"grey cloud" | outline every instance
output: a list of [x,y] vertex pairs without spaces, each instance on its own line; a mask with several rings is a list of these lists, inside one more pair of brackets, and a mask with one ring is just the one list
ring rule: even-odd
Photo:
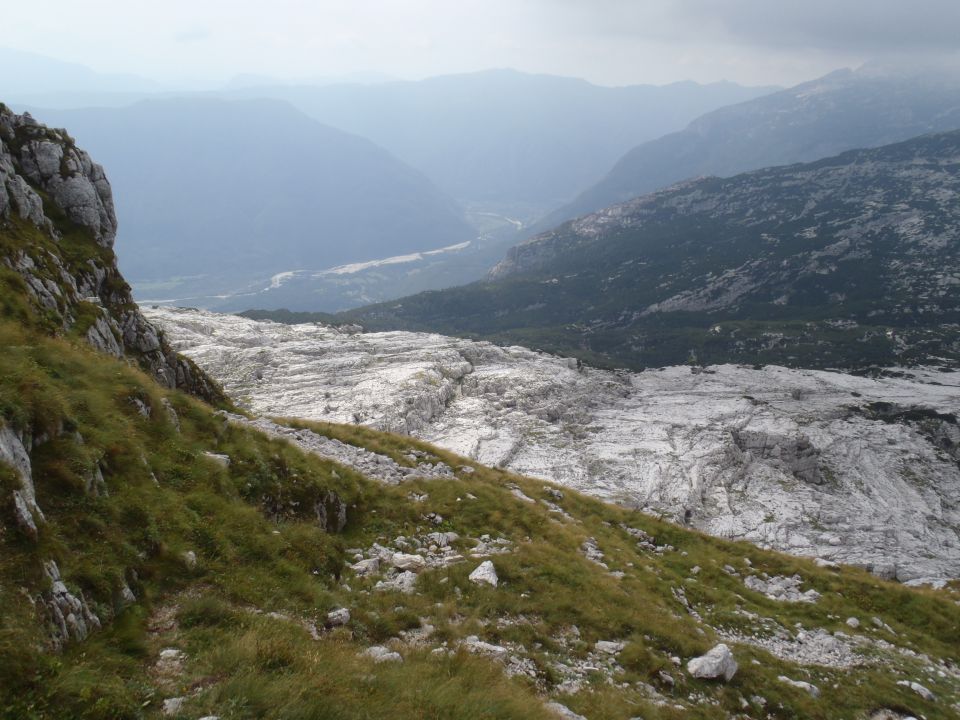
[[544,0],[544,9],[559,9],[559,20],[602,35],[634,35],[639,38],[686,42],[728,43],[785,49],[810,48],[819,50],[885,54],[894,52],[925,51],[951,51],[960,49],[960,2],[956,0],[709,0],[672,0],[668,3],[646,3],[633,0]]

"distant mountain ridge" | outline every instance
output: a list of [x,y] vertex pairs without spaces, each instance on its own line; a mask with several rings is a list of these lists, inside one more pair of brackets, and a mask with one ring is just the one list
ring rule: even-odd
[[905,363],[960,365],[960,131],[925,136],[877,149],[854,151],[810,164],[764,169],[726,179],[710,178],[687,182],[567,223],[514,248],[486,282],[410,297],[342,315],[373,329],[403,328],[480,337],[578,355],[598,364],[636,367],[684,362],[772,362],[805,367],[856,367]]
[[565,221],[693,177],[712,175],[724,177],[759,168],[814,160],[857,148],[881,146],[931,132],[941,132],[960,128],[960,71],[922,69],[900,72],[870,65],[857,70],[840,70],[792,88],[719,109],[697,118],[685,129],[638,146],[624,155],[601,181],[568,204],[537,223],[531,232],[546,230]]
[[429,78],[421,81],[313,86],[268,85],[234,90],[230,97],[273,97],[287,101],[321,122],[369,138],[430,177],[443,190],[459,200],[539,209],[557,206],[601,178],[615,160],[634,145],[677,129],[704,112],[773,92],[771,87],[744,87],[728,82],[703,85],[684,81],[663,86],[639,85],[610,88],[594,85],[584,80],[501,69]]
[[6,101],[26,95],[67,92],[114,93],[156,92],[163,89],[161,84],[148,78],[126,73],[101,73],[83,65],[60,60],[33,53],[0,46],[0,85]]

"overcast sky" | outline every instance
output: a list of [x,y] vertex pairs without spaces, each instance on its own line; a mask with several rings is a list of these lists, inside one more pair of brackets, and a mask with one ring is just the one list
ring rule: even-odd
[[793,84],[842,66],[855,66],[870,58],[957,51],[960,44],[960,0],[337,0],[46,0],[41,4],[4,2],[0,19],[0,45],[84,64],[100,71],[137,73],[165,81],[217,83],[244,72],[291,78],[375,72],[408,78],[500,67],[580,77],[602,84],[659,83],[688,79],[705,82],[726,79],[748,84]]

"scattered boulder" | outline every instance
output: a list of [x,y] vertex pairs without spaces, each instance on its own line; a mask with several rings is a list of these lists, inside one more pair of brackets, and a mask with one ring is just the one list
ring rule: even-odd
[[186,699],[185,697],[174,697],[163,700],[161,712],[166,716],[175,716],[181,713]]
[[805,681],[800,681],[794,680],[786,676],[780,675],[782,676],[778,676],[778,680],[784,683],[807,692],[812,697],[817,699],[820,695],[820,691],[818,687]]
[[557,702],[550,702],[546,704],[546,708],[552,712],[556,717],[562,720],[588,720],[583,716],[575,713],[565,706]]
[[363,652],[363,655],[372,658],[375,663],[394,662],[402,662],[403,658],[399,653],[390,650],[384,646],[372,646]]
[[358,576],[365,576],[375,574],[379,571],[380,561],[378,557],[361,560],[349,566]]
[[581,551],[588,560],[597,564],[606,569],[608,567],[604,561],[605,555],[600,549],[598,544],[595,538],[589,536],[581,545]]
[[814,603],[819,599],[820,595],[816,590],[810,589],[806,591],[801,591],[802,578],[796,574],[790,577],[780,576],[765,578],[752,575],[745,578],[744,585],[749,589],[763,594],[771,599],[783,602],[795,602]]
[[415,590],[417,575],[410,571],[403,571],[391,579],[383,581],[379,581],[375,586],[375,590],[382,591],[396,590],[405,594],[412,594]]
[[465,638],[460,644],[466,651],[476,654],[484,655],[499,659],[506,657],[509,651],[504,647],[481,641],[478,636],[473,635]]
[[139,415],[144,418],[149,418],[152,413],[152,408],[140,398],[132,397],[129,400],[136,410]]
[[908,688],[920,696],[925,700],[932,703],[936,698],[933,692],[924,686],[914,681],[901,680],[897,682],[897,685]]
[[687,664],[687,670],[694,677],[704,679],[713,679],[722,678],[727,681],[731,680],[738,668],[732,653],[726,644],[720,643],[704,655],[690,660]]
[[350,622],[351,616],[349,609],[345,608],[338,608],[329,612],[326,617],[326,627],[337,627],[346,625]]
[[620,652],[626,647],[626,643],[618,641],[597,641],[594,646],[595,651],[611,655],[615,655]]
[[136,603],[137,599],[129,585],[124,581],[118,591],[120,608]]
[[486,560],[479,565],[475,570],[470,573],[468,579],[475,584],[486,584],[494,587],[498,586],[499,579],[492,561]]
[[395,553],[391,560],[391,564],[395,567],[401,570],[406,570],[416,572],[424,569],[426,565],[426,561],[421,555],[413,554]]

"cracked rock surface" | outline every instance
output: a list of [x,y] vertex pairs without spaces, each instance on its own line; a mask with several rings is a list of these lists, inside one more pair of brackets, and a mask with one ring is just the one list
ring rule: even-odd
[[314,324],[291,326],[193,310],[156,308],[145,311],[149,319],[164,328],[176,347],[221,382],[232,397],[256,413],[360,424],[412,435],[485,463],[564,484],[594,495],[664,515],[719,536],[749,540],[763,547],[862,566],[882,576],[908,581],[960,576],[960,474],[956,438],[960,399],[960,375],[921,369],[887,373],[875,378],[824,371],[721,365],[696,373],[682,366],[632,373],[579,368],[568,360],[524,349],[423,333],[393,332],[360,334]]

